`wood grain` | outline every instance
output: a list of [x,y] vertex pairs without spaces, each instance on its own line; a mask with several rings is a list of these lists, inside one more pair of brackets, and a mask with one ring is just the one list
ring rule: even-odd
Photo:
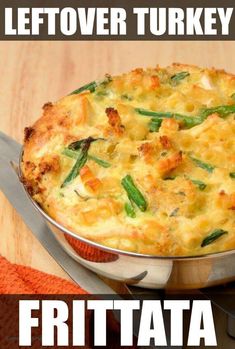
[[[41,114],[41,107],[45,102],[57,100],[57,99],[85,83],[102,76],[106,73],[116,74],[138,67],[156,66],[156,64],[165,65],[175,62],[181,62],[205,66],[213,66],[230,71],[235,72],[234,58],[235,54],[235,42],[185,42],[110,42],[0,42],[0,74],[1,78],[0,101],[0,130],[10,135],[21,143],[24,127],[29,125]],[[1,193],[0,195],[0,228],[1,232],[0,245],[0,253],[13,262],[31,266],[49,273],[68,278],[62,270],[36,240]],[[227,344],[226,348],[232,348],[231,344]]]

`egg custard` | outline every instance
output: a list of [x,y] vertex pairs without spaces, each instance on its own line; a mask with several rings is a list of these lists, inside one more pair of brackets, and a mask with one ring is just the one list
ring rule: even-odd
[[144,254],[164,256],[191,256],[223,251],[235,248],[235,76],[220,70],[199,68],[195,66],[175,64],[166,68],[136,69],[120,76],[105,76],[103,80],[91,82],[55,103],[44,104],[42,117],[32,126],[25,129],[24,151],[22,165],[23,181],[33,199],[55,220],[78,235],[112,248]]

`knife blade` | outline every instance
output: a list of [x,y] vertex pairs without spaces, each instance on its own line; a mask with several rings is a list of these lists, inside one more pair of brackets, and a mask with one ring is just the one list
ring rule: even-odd
[[3,159],[7,161],[11,160],[16,162],[17,163],[18,163],[21,150],[22,146],[12,138],[0,131],[0,155],[1,159]]
[[11,160],[18,162],[19,156],[21,149],[21,145],[0,131],[0,159],[1,163],[0,170],[0,189],[4,194],[12,205],[20,215],[28,227],[34,235],[54,259],[76,283],[89,292],[93,294],[116,294],[114,290],[107,285],[94,273],[81,265],[70,257],[62,248],[39,213],[35,210],[30,202],[18,177],[10,163]]

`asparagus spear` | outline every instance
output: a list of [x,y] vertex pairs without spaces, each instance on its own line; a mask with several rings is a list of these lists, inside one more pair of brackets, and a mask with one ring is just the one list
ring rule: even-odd
[[235,172],[230,172],[230,174],[229,174],[232,179],[235,179]]
[[[135,111],[144,116],[151,116],[152,118],[150,125],[151,129],[154,130],[158,130],[160,124],[164,118],[173,118],[183,123],[186,128],[190,128],[200,124],[204,121],[202,117],[194,116],[189,116],[171,112],[157,112],[140,108],[136,108]],[[156,120],[156,124],[155,126],[155,122]]]
[[199,190],[203,191],[207,186],[205,183],[199,180],[191,179],[192,183],[196,185],[199,189]]
[[220,229],[215,229],[212,233],[205,238],[203,240],[201,244],[201,247],[204,247],[212,243],[220,237],[225,234],[228,234],[228,232],[224,230]]
[[149,124],[149,128],[150,132],[157,132],[159,129],[161,125],[162,121],[162,119],[158,118],[160,119],[153,119],[155,118],[151,119],[150,123]]
[[135,218],[136,216],[136,214],[134,208],[131,203],[125,203],[124,207],[127,215],[128,216],[132,218]]
[[210,173],[212,173],[215,168],[216,167],[212,165],[204,162],[199,159],[195,158],[191,156],[190,155],[191,160],[199,167],[205,170]]
[[121,181],[121,183],[126,192],[130,200],[134,202],[140,210],[144,212],[147,208],[147,203],[144,197],[134,183],[134,182],[131,176],[130,175],[126,175]]
[[225,105],[223,106],[219,106],[211,108],[206,108],[202,110],[201,111],[199,116],[195,116],[183,115],[178,113],[168,112],[158,112],[141,108],[135,108],[135,111],[141,115],[146,116],[152,117],[151,121],[149,125],[150,132],[154,132],[158,131],[162,121],[165,118],[173,118],[183,123],[184,127],[187,128],[191,128],[202,123],[207,117],[208,116],[214,113],[218,113],[221,117],[226,116],[232,113],[235,113],[235,105]]
[[169,215],[169,217],[173,217],[177,216],[179,209],[179,207],[175,208]]
[[206,108],[204,109],[200,112],[200,116],[204,119],[208,116],[214,113],[218,113],[221,117],[226,116],[232,113],[235,113],[235,105],[221,105],[223,106],[219,106],[210,108]]
[[96,81],[93,81],[77,89],[70,93],[70,95],[77,94],[79,94],[84,91],[90,91],[92,94],[96,89],[97,87],[101,86],[106,87],[107,84],[111,81],[112,81],[112,77],[111,76],[107,74],[105,77],[106,78],[102,81],[97,83]]
[[87,160],[88,155],[88,151],[91,143],[93,139],[90,137],[83,141],[78,151],[77,152],[77,158],[75,163],[72,169],[68,175],[65,179],[61,186],[62,188],[66,186],[79,175],[81,169],[85,164]]
[[127,94],[122,94],[121,97],[121,99],[131,101],[133,100],[133,97]]
[[164,177],[164,180],[175,180],[176,178],[176,176],[167,176],[169,177]]
[[[69,143],[68,149],[75,150],[79,150],[81,146],[86,139],[81,139],[83,140],[76,141],[70,144]],[[91,143],[98,140],[105,140],[102,138],[97,138],[90,137],[86,138],[89,139],[90,143]]]
[[173,118],[182,122],[186,128],[191,128],[200,124],[205,120],[202,117],[198,116],[189,116],[178,114],[174,114]]
[[111,166],[112,165],[108,162],[104,160],[92,155],[88,155],[88,159],[92,160],[98,164],[99,165],[105,168],[107,168]]
[[[89,155],[88,153],[88,156],[87,156],[89,160],[92,160],[101,166],[105,168],[107,168],[111,166],[112,165],[108,162],[93,155]],[[78,151],[75,151],[68,148],[65,148],[62,153],[63,154],[71,158],[76,159],[77,159],[78,155]]]
[[176,74],[172,76],[171,77],[171,82],[173,85],[177,85],[180,81],[184,79],[191,74],[188,73],[190,72],[184,71],[181,72]]
[[75,159],[77,159],[78,155],[78,152],[67,148],[65,148],[64,150],[63,148],[62,154],[68,157]]
[[141,108],[136,108],[135,111],[137,112],[141,115],[146,116],[150,116],[156,118],[171,118],[174,114],[170,112],[159,112],[148,110]]
[[97,84],[94,80],[93,82],[91,82],[77,89],[70,93],[70,95],[77,94],[79,94],[84,91],[88,91],[88,89],[91,93],[94,92],[97,86]]

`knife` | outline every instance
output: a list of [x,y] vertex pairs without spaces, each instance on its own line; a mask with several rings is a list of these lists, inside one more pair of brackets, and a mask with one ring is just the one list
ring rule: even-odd
[[12,205],[20,215],[28,227],[34,235],[54,259],[74,281],[91,294],[116,294],[116,292],[99,278],[95,273],[87,269],[74,260],[64,251],[39,213],[35,209],[27,197],[22,184],[20,182],[18,176],[12,166],[11,161],[18,163],[21,150],[21,145],[0,131],[0,189]]

